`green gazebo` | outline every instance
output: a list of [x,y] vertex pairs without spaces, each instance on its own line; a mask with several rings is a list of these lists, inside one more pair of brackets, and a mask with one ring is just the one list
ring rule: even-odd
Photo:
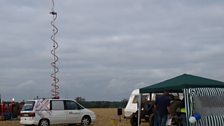
[[[156,84],[151,85],[146,87],[140,88],[140,94],[147,93],[161,93],[165,91],[168,91],[172,93],[183,93],[184,98],[185,102],[186,112],[187,125],[190,126],[223,126],[224,124],[224,99],[224,86],[224,82],[197,76],[188,74],[185,74],[178,76],[161,82]],[[193,124],[188,122],[189,117],[195,114],[196,113],[200,113],[201,117],[201,119],[197,121],[197,122]]]

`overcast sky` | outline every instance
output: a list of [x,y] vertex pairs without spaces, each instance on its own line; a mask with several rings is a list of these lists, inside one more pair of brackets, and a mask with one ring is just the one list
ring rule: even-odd
[[[56,39],[60,45],[56,53],[60,58],[58,65],[60,70],[59,75],[60,97],[65,98],[73,98],[80,96],[88,100],[121,100],[128,97],[133,89],[147,86],[186,73],[219,80],[224,81],[224,4],[224,0],[55,0],[55,11],[59,14],[55,25],[60,29]],[[52,49],[52,41],[49,39],[52,34],[52,28],[50,24],[52,17],[49,13],[52,6],[51,0],[0,0],[0,90],[3,100],[9,100],[14,98],[18,101],[32,99],[37,96],[42,97],[52,97],[50,92],[52,80],[50,76],[52,69],[50,64],[53,58],[49,51]]]

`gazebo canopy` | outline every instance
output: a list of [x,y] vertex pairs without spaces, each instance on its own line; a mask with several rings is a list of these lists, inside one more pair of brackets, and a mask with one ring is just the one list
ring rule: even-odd
[[140,88],[140,93],[159,93],[164,91],[175,92],[183,92],[183,89],[188,88],[224,88],[224,82],[219,81],[202,77],[187,74],[183,74],[183,75],[178,76],[161,82],[156,84],[151,85],[143,88]]

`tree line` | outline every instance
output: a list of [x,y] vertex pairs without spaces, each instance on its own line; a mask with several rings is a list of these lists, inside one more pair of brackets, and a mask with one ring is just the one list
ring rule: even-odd
[[76,97],[75,100],[82,105],[87,108],[125,108],[126,105],[128,101],[127,99],[124,99],[120,101],[86,101],[85,98],[80,97]]

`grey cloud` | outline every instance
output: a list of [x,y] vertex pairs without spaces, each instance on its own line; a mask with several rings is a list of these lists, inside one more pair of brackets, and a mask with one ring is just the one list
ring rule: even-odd
[[[58,13],[58,18],[56,24],[59,28],[59,32],[56,38],[59,43],[59,48],[56,52],[60,59],[58,63],[60,70],[58,74],[60,81],[60,97],[73,98],[80,95],[88,100],[120,100],[129,96],[131,90],[159,82],[184,73],[188,73],[217,79],[223,81],[222,65],[224,62],[222,59],[224,45],[223,40],[224,2],[219,0],[210,1],[208,0],[190,0],[186,1],[174,0],[169,1],[159,0],[141,0],[137,1],[133,0],[96,0],[92,1],[86,0],[69,0],[63,1],[55,0],[55,9]],[[1,60],[0,65],[0,92],[6,100],[16,96],[17,99],[29,99],[37,96],[44,97],[50,97],[50,85],[51,81],[50,74],[52,70],[50,63],[52,59],[50,52],[52,45],[50,38],[52,31],[50,24],[52,17],[48,14],[51,10],[51,2],[43,0],[33,1],[26,0],[14,1],[2,0],[0,3],[1,19],[0,56]],[[32,92],[28,96],[26,92]]]

